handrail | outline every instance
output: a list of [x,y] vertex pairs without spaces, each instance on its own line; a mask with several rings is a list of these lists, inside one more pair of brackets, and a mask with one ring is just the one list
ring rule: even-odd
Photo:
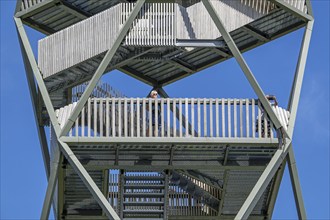
[[[210,138],[214,137],[219,138],[273,138],[277,137],[272,123],[264,112],[261,104],[256,99],[218,99],[196,98],[161,98],[157,99],[143,98],[90,98],[70,132],[69,136],[94,137],[169,137],[187,138],[206,137]],[[68,107],[57,110],[57,114],[62,115],[69,115],[75,105],[73,103],[73,107]],[[60,123],[64,123],[65,117],[62,118]],[[187,129],[190,122],[191,130]]]

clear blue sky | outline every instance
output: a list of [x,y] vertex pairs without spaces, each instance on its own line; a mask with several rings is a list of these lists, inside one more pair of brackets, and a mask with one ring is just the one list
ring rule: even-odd
[[[1,192],[1,200],[0,219],[38,219],[40,215],[47,184],[45,173],[36,130],[26,78],[13,18],[13,14],[16,1],[12,0],[0,0],[1,64]],[[329,212],[329,49],[329,0],[315,0],[312,1],[315,17],[315,23],[301,96],[294,134],[293,144],[306,208],[309,219],[330,219]],[[247,53],[244,56],[260,84],[266,93],[276,95],[282,107],[286,108],[300,46],[303,31],[299,30]],[[232,98],[256,98],[256,97],[235,60],[231,59],[164,88],[171,97],[209,97]],[[294,200],[287,170],[283,179],[275,209],[273,219],[297,219]],[[150,91],[150,87],[116,71],[105,76],[103,80],[108,82],[128,96],[137,97],[144,97]],[[34,31],[28,30],[34,51],[36,51],[37,40],[44,36]]]

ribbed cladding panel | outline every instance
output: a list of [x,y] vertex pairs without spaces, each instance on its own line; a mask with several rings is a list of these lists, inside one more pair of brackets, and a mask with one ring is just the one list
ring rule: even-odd
[[[242,206],[244,202],[256,183],[263,171],[229,171],[227,176],[228,180],[226,187],[224,190],[225,195],[224,198],[224,203],[222,209],[222,214],[236,214]],[[254,209],[251,214],[255,214],[258,215],[263,214],[265,207],[268,194],[269,190],[268,186],[265,191],[257,203]]]
[[119,17],[120,19],[120,5],[118,5],[92,17],[58,32],[39,41],[38,61],[40,69],[43,74],[44,78],[46,78],[54,74],[95,56],[111,48],[119,32],[120,24]]

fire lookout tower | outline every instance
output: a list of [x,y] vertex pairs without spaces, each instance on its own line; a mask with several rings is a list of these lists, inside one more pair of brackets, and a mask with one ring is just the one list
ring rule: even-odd
[[[310,0],[137,0],[133,1],[119,0],[18,0],[14,18],[16,23],[48,181],[41,219],[48,219],[50,207],[53,206],[56,219],[242,219],[271,219],[284,168],[288,164],[299,218],[306,219],[305,211],[291,142],[292,138],[308,50],[314,21]],[[305,28],[289,101],[287,107],[281,107],[269,101],[243,57],[242,53],[301,28]],[[234,57],[259,99],[191,98],[170,98],[164,90],[164,86]],[[108,85],[99,82],[102,75],[116,69],[153,87],[162,98],[125,98]],[[36,60],[25,31],[24,24],[47,35],[38,41],[38,54]],[[47,141],[45,134],[45,126],[50,126],[51,138]]]

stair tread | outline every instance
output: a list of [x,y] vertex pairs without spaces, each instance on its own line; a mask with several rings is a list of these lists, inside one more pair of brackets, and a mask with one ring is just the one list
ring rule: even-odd
[[162,205],[165,203],[161,201],[152,202],[148,201],[141,201],[139,202],[123,202],[125,206],[126,205],[143,205],[147,206],[151,205],[149,206],[158,205]]
[[165,211],[163,210],[157,210],[147,209],[143,210],[145,209],[133,210],[126,210],[128,209],[122,211],[125,213],[147,213],[149,214],[162,213]]

